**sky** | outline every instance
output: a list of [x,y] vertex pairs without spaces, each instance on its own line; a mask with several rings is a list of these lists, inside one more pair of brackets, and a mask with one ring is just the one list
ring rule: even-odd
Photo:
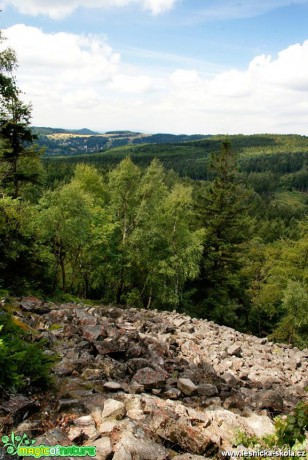
[[16,49],[19,65],[16,74],[18,83],[24,94],[24,101],[32,103],[32,125],[78,129],[85,127],[100,132],[114,130],[129,130],[150,133],[220,134],[289,133],[308,135],[308,0],[30,0],[0,0],[0,26],[7,38],[5,45]]

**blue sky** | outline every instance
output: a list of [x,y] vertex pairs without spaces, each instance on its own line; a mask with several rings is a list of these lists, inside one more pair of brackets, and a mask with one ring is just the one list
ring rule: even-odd
[[38,125],[79,128],[86,127],[102,131],[114,129],[129,129],[149,132],[232,133],[274,132],[308,134],[308,0],[237,0],[8,0],[2,0],[1,27],[5,29],[8,42],[17,52],[20,65],[17,76],[26,98],[33,103],[33,123]]

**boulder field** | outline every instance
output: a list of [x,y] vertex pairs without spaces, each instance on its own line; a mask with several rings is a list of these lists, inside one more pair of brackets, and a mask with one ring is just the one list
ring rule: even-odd
[[[98,460],[195,460],[221,456],[222,451],[235,449],[234,442],[239,430],[249,436],[262,436],[274,432],[273,416],[289,413],[297,402],[306,398],[307,394],[304,389],[308,384],[308,351],[238,332],[233,329],[173,312],[104,306],[89,306],[71,303],[65,304],[47,303],[33,297],[27,297],[15,302],[13,314],[35,332],[35,340],[46,339],[46,354],[58,356],[53,370],[55,387],[44,394],[8,395],[0,401],[0,434],[20,433],[36,439],[36,444],[87,445],[96,446]],[[2,458],[13,458],[2,451]]]

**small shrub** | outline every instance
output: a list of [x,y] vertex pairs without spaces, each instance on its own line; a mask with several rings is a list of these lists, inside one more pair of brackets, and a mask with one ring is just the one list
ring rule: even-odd
[[305,441],[306,437],[305,433],[308,428],[308,403],[303,402],[299,402],[294,409],[293,414],[289,414],[285,420],[277,419],[275,425],[277,438],[277,442],[278,446],[282,446],[287,445],[293,447],[297,442],[302,443]]
[[299,402],[295,407],[292,413],[288,415],[285,419],[278,417],[275,420],[275,433],[271,435],[261,437],[251,436],[240,430],[237,431],[233,444],[236,447],[240,445],[252,449],[275,449],[279,448],[285,450],[291,450],[295,453],[290,457],[285,457],[286,460],[300,460],[300,457],[295,454],[298,451],[305,449],[306,435],[308,427],[308,404],[305,402]]
[[49,386],[51,382],[50,373],[50,369],[55,359],[49,356],[44,356],[44,344],[42,341],[35,343],[31,343],[31,336],[14,323],[8,314],[4,313],[0,317],[0,331],[1,335],[0,344],[0,388],[7,391],[18,391],[26,389],[29,386],[34,386],[42,388]]

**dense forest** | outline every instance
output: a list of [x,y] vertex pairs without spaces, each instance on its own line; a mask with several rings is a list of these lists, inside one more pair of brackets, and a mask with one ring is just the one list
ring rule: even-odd
[[16,59],[13,50],[7,49],[0,54],[1,103],[0,120],[0,288],[2,295],[36,294],[43,297],[64,299],[83,298],[124,305],[170,310],[175,309],[261,336],[270,335],[273,339],[302,347],[308,347],[308,194],[308,143],[306,137],[262,135],[248,136],[214,136],[210,138],[185,142],[125,146],[95,154],[47,158],[31,126],[31,106],[24,103],[14,77]]

